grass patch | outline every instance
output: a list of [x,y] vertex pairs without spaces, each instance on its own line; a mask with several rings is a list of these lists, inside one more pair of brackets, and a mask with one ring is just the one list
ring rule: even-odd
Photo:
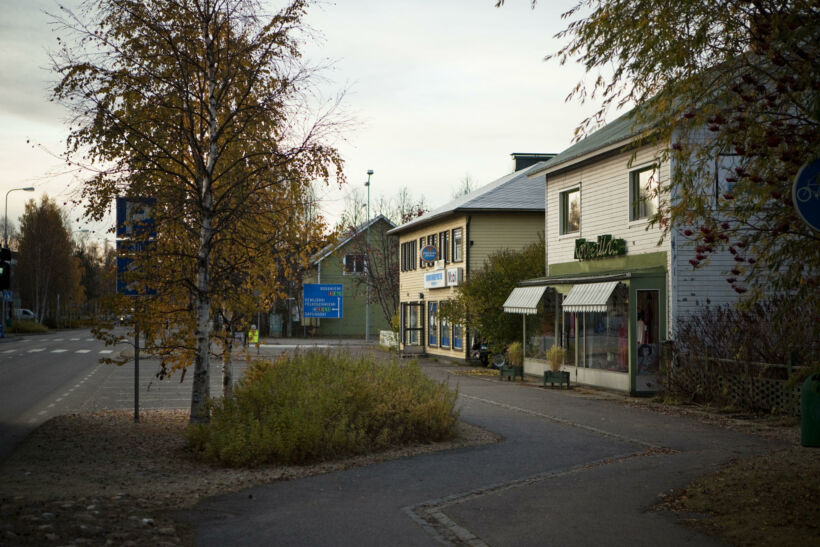
[[701,478],[675,494],[670,503],[670,508],[677,511],[706,515],[687,522],[707,533],[718,537],[732,545],[747,546],[820,545],[820,455],[820,448],[793,447],[734,462],[714,473]]
[[195,453],[204,460],[228,466],[253,466],[271,463],[300,464],[373,452],[413,443],[435,442],[453,438],[458,413],[454,409],[457,393],[425,376],[416,362],[400,363],[395,359],[385,362],[372,355],[357,356],[319,351],[283,355],[277,362],[255,361],[235,389],[233,399],[221,399],[211,402],[211,420],[209,424],[192,426],[185,432],[188,443]]
[[44,333],[49,331],[47,326],[35,321],[12,321],[8,332],[23,333]]

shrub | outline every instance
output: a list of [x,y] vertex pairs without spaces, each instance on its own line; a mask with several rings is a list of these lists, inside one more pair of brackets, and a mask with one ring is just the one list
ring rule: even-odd
[[48,327],[45,325],[35,321],[26,321],[23,320],[19,321],[12,321],[8,332],[23,333],[43,333],[48,332]]
[[284,356],[272,363],[259,361],[253,363],[235,389],[233,398],[211,401],[211,423],[191,426],[186,433],[189,445],[202,459],[229,466],[251,466],[269,463],[297,464],[371,452],[411,443],[441,441],[452,437],[457,417],[454,407],[457,394],[425,376],[417,363],[380,362],[373,356],[355,357],[346,354],[312,351]]
[[566,355],[566,349],[563,347],[557,345],[553,345],[546,353],[546,357],[550,363],[550,367],[553,372],[558,371],[563,363]]
[[519,367],[523,365],[523,347],[521,342],[514,342],[508,347],[507,352],[509,362],[511,366]]

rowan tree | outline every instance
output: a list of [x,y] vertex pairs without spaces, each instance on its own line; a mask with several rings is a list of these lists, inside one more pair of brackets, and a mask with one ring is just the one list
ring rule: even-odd
[[563,15],[569,24],[556,36],[566,44],[555,54],[547,57],[563,64],[574,60],[584,66],[589,78],[572,88],[567,100],[597,101],[596,110],[577,128],[578,139],[601,124],[616,109],[634,105],[633,128],[644,137],[635,144],[657,143],[664,150],[660,159],[674,161],[673,177],[661,191],[672,197],[661,204],[653,220],[664,236],[676,229],[692,239],[698,253],[691,263],[698,268],[717,250],[728,249],[735,257],[736,266],[725,276],[733,288],[753,302],[771,290],[817,303],[820,283],[820,235],[800,220],[793,205],[792,182],[803,163],[820,155],[820,7],[816,0],[719,0],[715,1],[583,0]]
[[144,286],[156,294],[132,300],[148,334],[156,340],[166,323],[175,340],[166,340],[163,347],[175,349],[176,367],[193,366],[191,422],[206,422],[214,300],[237,277],[247,276],[278,256],[270,251],[287,242],[292,232],[279,226],[271,232],[271,212],[277,212],[276,223],[294,219],[312,180],[342,182],[340,156],[326,141],[334,127],[331,105],[319,113],[310,108],[312,70],[301,62],[299,50],[308,0],[295,0],[271,17],[263,17],[255,0],[107,0],[86,3],[82,13],[64,12],[59,25],[72,37],[54,56],[54,68],[60,79],[52,94],[75,114],[67,141],[67,160],[93,169],[82,190],[87,216],[98,221],[116,196],[154,198],[155,238],[147,251],[133,255]]

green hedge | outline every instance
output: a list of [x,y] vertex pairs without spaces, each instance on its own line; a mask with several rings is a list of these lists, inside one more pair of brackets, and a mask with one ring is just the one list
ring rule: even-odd
[[426,377],[416,362],[383,361],[384,356],[354,357],[348,354],[312,351],[283,357],[275,363],[255,361],[246,373],[245,379],[236,386],[233,399],[221,399],[211,402],[211,423],[204,425],[192,425],[187,432],[188,445],[204,460],[229,466],[251,466],[268,463],[298,464],[371,452],[412,443],[435,442],[453,437],[457,414],[454,408],[457,393]]

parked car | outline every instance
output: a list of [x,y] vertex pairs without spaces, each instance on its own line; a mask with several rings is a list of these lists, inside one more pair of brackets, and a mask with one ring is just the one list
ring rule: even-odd
[[31,310],[23,308],[15,308],[14,311],[14,317],[16,320],[33,321],[37,320],[36,319],[35,315]]

